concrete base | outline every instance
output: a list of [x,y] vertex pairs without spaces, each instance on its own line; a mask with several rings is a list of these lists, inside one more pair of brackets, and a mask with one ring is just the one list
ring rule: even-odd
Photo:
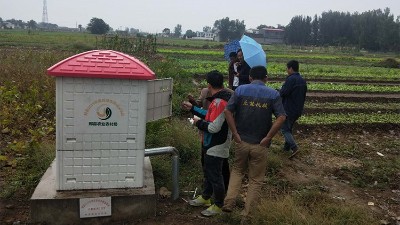
[[[110,224],[118,222],[134,220],[148,217],[155,216],[156,212],[156,198],[153,174],[151,164],[149,157],[145,157],[144,164],[144,188],[116,189],[85,190],[75,191],[56,191],[56,181],[55,160],[51,165],[41,179],[31,198],[31,222],[35,223],[56,224],[60,225],[73,224]],[[96,198],[98,197],[111,197],[111,216],[106,217],[84,218],[80,219],[79,198]]]

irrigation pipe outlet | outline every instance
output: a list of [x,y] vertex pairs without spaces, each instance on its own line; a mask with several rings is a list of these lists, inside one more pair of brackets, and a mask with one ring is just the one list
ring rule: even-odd
[[173,185],[172,196],[173,200],[175,200],[179,198],[179,184],[178,180],[179,168],[179,153],[175,147],[168,146],[168,147],[153,148],[149,149],[145,149],[145,156],[153,156],[157,155],[170,154],[172,157],[172,179]]

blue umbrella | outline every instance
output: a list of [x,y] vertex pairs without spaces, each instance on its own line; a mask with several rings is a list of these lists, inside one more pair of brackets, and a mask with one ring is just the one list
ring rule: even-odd
[[236,52],[241,48],[240,44],[238,40],[233,40],[235,41],[232,41],[224,45],[224,58],[229,61],[230,61],[229,54],[232,52]]
[[266,55],[263,49],[262,50],[262,46],[253,39],[245,35],[243,35],[240,41],[240,45],[243,53],[244,59],[246,62],[251,68],[255,66],[266,66]]

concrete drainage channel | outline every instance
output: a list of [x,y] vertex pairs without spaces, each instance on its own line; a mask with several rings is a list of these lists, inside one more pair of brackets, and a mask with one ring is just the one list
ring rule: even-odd
[[145,156],[154,156],[159,155],[170,154],[172,157],[172,176],[173,186],[172,195],[172,199],[175,200],[179,198],[179,183],[178,179],[179,169],[179,153],[175,147],[168,146],[168,147],[153,148],[149,149],[145,149]]

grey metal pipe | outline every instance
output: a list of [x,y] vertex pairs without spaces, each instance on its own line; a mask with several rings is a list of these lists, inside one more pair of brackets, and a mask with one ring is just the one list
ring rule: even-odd
[[178,179],[179,169],[179,154],[178,150],[174,147],[169,146],[167,147],[153,148],[149,149],[145,149],[145,156],[153,156],[157,155],[170,154],[172,157],[172,173],[173,187],[172,196],[173,200],[175,200],[179,198],[179,183]]

